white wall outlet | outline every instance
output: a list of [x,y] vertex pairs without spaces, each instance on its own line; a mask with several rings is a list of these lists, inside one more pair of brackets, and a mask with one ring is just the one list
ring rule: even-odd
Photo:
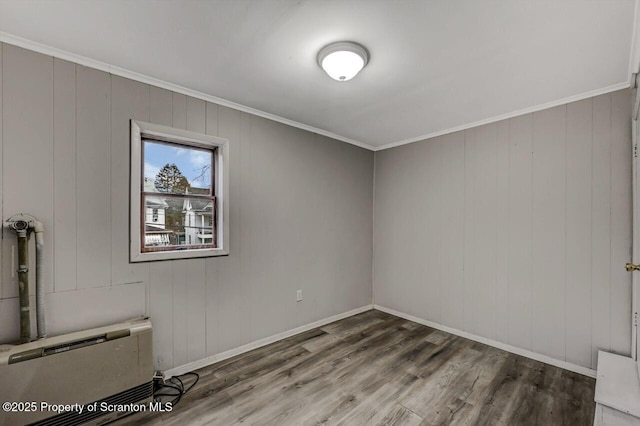
[[301,290],[297,290],[296,295],[296,301],[298,302],[302,301],[302,290],[300,289]]

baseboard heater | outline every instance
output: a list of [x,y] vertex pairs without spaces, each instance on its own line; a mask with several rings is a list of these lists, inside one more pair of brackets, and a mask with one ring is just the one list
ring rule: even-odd
[[117,324],[53,337],[19,345],[0,345],[0,403],[4,404],[0,410],[0,425],[78,425],[82,424],[101,425],[131,413],[130,409],[119,409],[152,402],[153,393],[152,327],[149,319],[137,319]]

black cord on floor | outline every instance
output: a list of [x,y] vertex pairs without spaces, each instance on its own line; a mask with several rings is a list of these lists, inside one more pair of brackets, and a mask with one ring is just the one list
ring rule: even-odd
[[[189,372],[182,375],[172,377],[167,381],[162,380],[157,382],[154,392],[154,398],[157,399],[161,397],[175,397],[170,402],[172,406],[175,406],[188,391],[192,389],[199,380],[199,375],[194,372]],[[187,388],[181,378],[186,377],[195,377],[195,379]]]

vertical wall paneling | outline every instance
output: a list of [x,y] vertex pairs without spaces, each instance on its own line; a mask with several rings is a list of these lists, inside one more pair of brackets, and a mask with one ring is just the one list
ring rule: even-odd
[[[404,149],[380,151],[375,153],[375,175],[374,236],[374,255],[376,260],[373,264],[374,272],[373,294],[375,303],[385,302],[388,307],[395,309],[404,306],[395,298],[400,294],[394,291],[390,284],[394,279],[398,280],[402,279],[404,275],[399,275],[391,268],[387,267],[387,263],[397,265],[403,257],[398,248],[405,239],[397,231],[397,221],[401,220],[400,214],[407,210],[398,208],[398,213],[382,207],[386,204],[400,205],[400,200],[404,200],[405,197],[401,186],[396,184],[396,179],[404,179],[405,169],[391,170],[391,167],[404,152]],[[464,137],[462,139],[460,151],[464,154]],[[450,297],[449,292],[445,291],[445,297]],[[444,266],[447,265],[445,256]],[[464,285],[463,281],[460,286]]]
[[[218,352],[218,328],[219,324],[218,297],[218,270],[217,270],[219,259],[212,259],[206,259],[205,266],[205,288],[206,298],[205,302],[208,309],[205,309],[205,341],[206,345],[205,350],[206,355],[212,355]],[[218,136],[218,105],[208,102],[206,102],[206,116],[205,133],[209,135]],[[234,141],[234,143],[230,148],[232,149],[237,141]],[[222,261],[227,261],[228,257],[225,257]]]
[[186,116],[186,128],[187,130],[203,134],[205,133],[206,125],[206,102],[202,100],[191,97],[187,97]]
[[[414,195],[420,187],[420,181],[416,175],[423,169],[395,168],[396,163],[404,164],[414,157],[424,158],[417,150],[424,147],[410,143],[401,149],[376,152],[376,205],[375,226],[376,230],[375,249],[377,262],[374,262],[376,281],[376,300],[383,300],[393,308],[416,309],[413,307],[421,305],[421,300],[410,293],[414,286],[420,285],[421,267],[415,260],[421,257],[418,246],[423,240],[417,218],[420,218],[419,197]],[[407,288],[407,292],[397,292],[391,283],[395,283],[398,287]],[[389,265],[399,268],[407,273],[400,274]],[[419,234],[419,238],[410,238],[411,233]],[[394,206],[395,208],[385,208],[385,206]],[[397,185],[400,180],[404,185]]]
[[0,341],[5,342],[14,342],[19,340],[20,335],[19,320],[20,314],[18,298],[10,298],[6,299],[0,299],[0,324],[4,324],[0,329]]
[[[187,353],[187,294],[186,271],[186,260],[171,260],[173,271],[172,301],[173,319],[173,351],[174,365],[181,365],[187,362],[188,358]],[[173,112],[172,127],[186,130],[187,120],[187,96],[173,92]]]
[[[330,143],[316,134],[313,140],[308,142],[309,149],[308,154],[318,159],[312,167],[304,166],[305,171],[315,183],[309,188],[316,196],[313,202],[305,205],[300,205],[295,218],[291,223],[293,231],[301,236],[293,246],[289,247],[292,256],[298,264],[305,264],[309,258],[322,258],[323,262],[318,262],[313,266],[314,270],[322,263],[331,261],[332,256],[340,256],[339,249],[331,255],[325,255],[318,247],[325,247],[331,236],[321,230],[325,227],[326,218],[333,215],[340,215],[337,205],[330,208],[322,208],[321,200],[328,196],[336,182],[348,180],[342,174],[337,162],[342,161],[348,161],[348,152],[338,154],[340,159],[333,162],[326,158],[328,152],[322,151],[322,144]],[[339,282],[340,278],[329,278],[325,282],[315,274],[312,279],[304,279],[302,268],[296,268],[295,273],[292,277],[290,291],[294,294],[297,289],[302,289],[304,298],[302,302],[296,303],[295,324],[297,326],[318,320],[318,312],[317,307],[325,296],[321,290],[327,286],[327,282]],[[324,173],[332,173],[326,180],[321,179],[324,165]],[[343,256],[344,260],[349,262],[353,260]],[[340,274],[336,267],[335,274]],[[342,308],[336,304],[335,309]],[[324,181],[324,185],[319,184]]]
[[[420,219],[425,217],[425,202],[420,195],[425,191],[426,180],[424,174],[426,167],[397,171],[392,164],[397,161],[415,156],[426,158],[425,152],[428,144],[420,145],[409,144],[403,149],[397,150],[395,158],[391,159],[389,169],[384,165],[380,168],[388,173],[390,177],[401,175],[406,184],[399,188],[389,183],[390,193],[380,188],[382,194],[377,201],[386,202],[398,201],[398,210],[381,212],[382,217],[378,223],[386,224],[385,230],[381,230],[377,241],[379,254],[386,253],[385,260],[395,261],[407,274],[394,276],[393,272],[388,270],[383,259],[377,266],[378,275],[382,277],[389,272],[386,276],[387,282],[395,280],[398,285],[407,290],[401,293],[389,288],[384,287],[391,304],[404,306],[408,313],[415,315],[423,314],[426,304],[423,296],[426,292],[426,284],[423,280],[426,274],[426,263],[421,261],[428,243],[425,233],[427,229]],[[417,238],[408,238],[413,234]],[[383,240],[387,244],[381,244]]]
[[[214,284],[218,294],[208,293],[208,297],[217,297],[212,308],[216,310],[217,316],[207,316],[208,346],[207,350],[209,354],[217,348],[218,353],[241,345],[246,322],[242,320],[242,306],[243,272],[241,266],[241,247],[240,241],[242,230],[239,223],[244,220],[240,206],[240,171],[244,166],[240,161],[240,148],[243,143],[240,130],[241,126],[241,112],[219,105],[218,110],[218,136],[229,139],[230,147],[230,209],[231,213],[230,232],[230,255],[216,259],[215,265],[208,265],[207,276],[209,288]],[[213,281],[215,277],[217,271],[217,281]]]
[[456,132],[442,137],[442,171],[441,188],[442,248],[441,271],[442,288],[441,311],[441,321],[461,330],[464,326],[462,314],[459,305],[464,298],[464,272],[462,259],[464,244],[464,198],[459,196],[464,190],[464,132]]
[[[169,262],[172,264],[172,290],[173,332],[173,357],[174,367],[188,363],[187,341],[188,323],[187,289],[188,287],[187,278],[187,260],[174,260]],[[168,296],[165,293],[164,297]]]
[[[154,328],[153,335],[153,349],[156,369],[164,370],[174,367],[173,358],[173,297],[172,262],[150,262],[149,267],[149,281],[147,286],[149,294],[149,314]],[[173,97],[171,91],[150,86],[150,123],[171,126],[173,121]]]
[[150,86],[149,90],[150,106],[150,115],[149,119],[151,123],[167,126],[172,126],[173,120],[173,96],[171,91],[153,86]]
[[[54,154],[53,133],[53,59],[15,46],[4,44],[2,49],[3,109],[3,153],[2,157],[3,209],[4,220],[17,213],[27,213],[35,216],[42,221],[46,229],[53,230],[53,216],[54,172],[52,159]],[[17,258],[16,248],[16,238],[14,233],[4,229],[3,234],[3,255],[5,263],[2,280],[3,297],[17,297],[17,276],[13,273],[17,267],[14,263],[12,268],[12,258]],[[46,292],[53,291],[53,255],[44,259],[44,283]],[[54,239],[49,237],[45,242],[46,253],[53,253]],[[35,267],[34,256],[30,256],[30,269]]]
[[[187,329],[187,358],[189,362],[204,358],[206,354],[206,283],[206,259],[189,259],[186,264],[187,274],[185,284],[187,295],[186,307]],[[206,127],[206,102],[187,96],[187,114],[186,126],[187,130],[204,134]]]
[[[317,218],[323,220],[328,228],[333,228],[332,217],[340,217],[346,232],[338,233],[339,237],[336,241],[339,251],[334,251],[329,260],[329,266],[334,263],[338,265],[338,279],[328,280],[337,292],[339,288],[341,304],[334,305],[335,313],[343,311],[345,307],[355,304],[359,301],[371,301],[371,286],[366,284],[372,282],[372,270],[355,270],[348,265],[365,263],[372,258],[371,238],[367,242],[367,237],[372,231],[373,218],[371,209],[364,209],[358,212],[353,210],[348,203],[330,203],[331,209],[324,210],[324,215]],[[372,192],[367,184],[373,180],[373,165],[370,161],[374,157],[361,156],[359,150],[353,146],[342,144],[322,136],[323,146],[333,146],[337,150],[339,161],[328,160],[333,166],[331,172],[321,167],[316,168],[319,177],[314,186],[319,188],[323,186],[320,182],[327,181],[331,182],[331,187],[326,189],[326,195],[315,201],[321,206],[326,205],[323,200],[333,198],[337,192],[346,191],[352,194],[357,205],[373,205]],[[321,254],[327,251],[314,247],[303,264],[312,263],[315,252]],[[340,286],[339,282],[354,282],[358,284],[359,292],[352,292],[348,287]],[[324,241],[324,247],[331,244],[330,235],[326,235],[318,241]],[[433,206],[434,214],[438,215],[440,211],[439,206]],[[330,298],[325,295],[323,305],[330,303]],[[324,151],[324,156],[334,158],[329,151]],[[307,219],[308,228],[312,227],[313,219]],[[304,186],[298,189],[301,198],[304,193]],[[304,269],[298,268],[300,277],[304,277]],[[313,235],[320,235],[319,229],[315,228]],[[351,248],[354,243],[359,249],[354,250]],[[313,286],[317,295],[318,293],[318,286]],[[317,320],[321,311],[315,313]],[[322,277],[317,273],[315,277]],[[366,173],[357,172],[357,169]],[[305,170],[299,164],[300,169]]]
[[[205,266],[206,305],[205,316],[205,330],[206,334],[205,338],[206,346],[205,350],[208,357],[220,352],[219,345],[220,310],[218,307],[219,299],[218,280],[218,269],[219,259],[207,259]],[[227,256],[222,262],[229,261]]]
[[53,97],[54,105],[53,115],[54,121],[54,226],[55,235],[48,231],[45,236],[54,238],[54,275],[55,291],[62,291],[75,290],[77,286],[76,275],[77,266],[76,259],[77,254],[76,249],[76,188],[77,184],[76,177],[76,68],[75,64],[54,58],[54,93]]
[[532,134],[533,118],[531,114],[509,119],[509,130],[510,134],[509,153],[510,161],[509,165],[508,194],[509,205],[508,232],[509,238],[508,277],[509,281],[508,296],[509,316],[508,339],[507,343],[526,349],[531,349],[531,333],[532,313],[531,309],[532,247]]
[[[429,306],[429,300],[442,299],[441,324],[592,369],[596,367],[598,350],[611,350],[624,355],[630,354],[630,278],[623,265],[630,259],[631,225],[630,93],[627,89],[479,127],[416,143],[417,147],[404,146],[376,152],[375,217],[375,303],[413,315],[417,306]],[[440,194],[415,186],[416,176],[428,176],[424,169],[437,169],[437,155],[441,155]],[[433,249],[440,247],[442,289],[435,288],[430,281],[436,279],[419,266],[434,257]],[[456,243],[454,203],[465,200],[456,208],[463,211],[461,248],[451,249]],[[443,241],[424,232],[424,220],[439,220]],[[464,267],[463,287],[456,297],[457,270],[452,266],[461,254]],[[441,217],[430,216],[426,207],[431,203],[441,203]],[[464,153],[455,153],[455,141],[464,138]],[[420,313],[421,318],[432,320],[434,313]],[[441,153],[428,147],[444,143]],[[422,257],[413,257],[417,247]],[[382,240],[389,247],[379,247]]]
[[591,195],[592,216],[591,275],[592,331],[592,356],[591,365],[593,369],[597,367],[597,350],[609,351],[611,347],[610,311],[611,259],[611,199],[610,195],[611,185],[611,95],[607,94],[593,98],[593,119]]
[[422,184],[425,192],[424,219],[423,225],[425,234],[425,240],[433,243],[424,245],[425,283],[427,293],[432,296],[425,299],[424,306],[420,312],[426,318],[437,322],[441,322],[441,308],[440,301],[442,297],[441,274],[441,221],[441,173],[442,151],[442,138],[435,138],[426,148],[427,167],[425,169]]
[[473,242],[470,261],[473,265],[473,274],[470,278],[473,282],[473,289],[471,293],[472,307],[472,329],[475,333],[495,339],[496,320],[495,311],[496,257],[496,238],[497,234],[496,225],[497,184],[496,180],[497,124],[494,123],[466,131],[475,133],[473,144],[475,154],[472,161],[472,168],[469,172],[474,183],[474,190],[469,194],[473,199],[474,210],[473,228],[468,231],[473,232]]
[[111,113],[111,80],[109,74],[81,66],[77,66],[77,231],[77,272],[78,288],[95,287],[109,285],[111,277],[111,214],[110,159]]
[[191,259],[186,262],[186,280],[185,284],[187,287],[187,358],[189,362],[205,358],[207,342],[206,321],[207,300],[206,287],[207,283],[206,276],[206,266],[205,259]]
[[147,281],[148,273],[148,264],[142,263],[129,263],[129,193],[130,183],[129,179],[130,169],[130,119],[136,119],[147,122],[150,118],[150,94],[148,85],[117,76],[112,76],[111,129],[111,258],[111,284],[117,284]]
[[[288,259],[287,252],[289,248],[282,245],[273,243],[283,236],[293,234],[293,228],[284,226],[288,211],[293,217],[298,213],[293,201],[297,192],[298,182],[294,173],[296,160],[302,147],[293,146],[290,132],[285,131],[281,126],[264,119],[251,117],[249,138],[253,141],[260,135],[265,135],[259,143],[251,143],[244,152],[247,166],[255,172],[246,181],[246,201],[243,219],[243,229],[260,243],[246,245],[242,243],[243,257],[243,287],[246,292],[248,310],[245,317],[249,327],[248,336],[252,341],[268,334],[275,325],[284,323],[283,312],[280,304],[286,300],[288,293],[284,289],[292,284],[292,279],[284,276],[283,262]],[[278,158],[283,159],[286,166],[275,168],[269,166]],[[260,211],[268,211],[272,219],[266,224]],[[260,284],[263,279],[275,283],[268,288]],[[285,181],[291,182],[285,193],[277,188],[283,187]],[[269,260],[262,254],[269,250],[274,257]]]
[[611,218],[611,318],[611,351],[621,354],[628,354],[631,350],[630,336],[631,332],[631,274],[625,270],[624,264],[631,259],[632,231],[630,225],[632,221],[632,209],[628,201],[632,197],[631,182],[631,113],[629,106],[632,102],[630,91],[619,91],[611,94],[612,107],[611,114]]
[[[434,157],[438,138],[427,144],[409,145],[404,149],[398,151],[398,159],[418,156],[424,159],[424,167],[399,172],[405,180],[405,185],[401,188],[394,188],[398,195],[398,201],[402,200],[395,212],[387,212],[390,218],[389,229],[377,240],[391,242],[388,255],[399,261],[406,273],[395,277],[397,284],[407,290],[400,293],[393,290],[395,302],[404,306],[409,314],[420,316],[427,316],[432,320],[437,321],[437,281],[426,282],[428,276],[432,278],[438,271],[428,270],[435,264],[437,269],[437,262],[432,258],[428,258],[439,245],[434,227],[439,225],[434,217],[435,209],[440,209],[437,200],[428,198],[433,194],[435,199],[435,182],[429,178],[429,168],[439,160]],[[399,175],[393,167],[387,171],[394,175]],[[380,266],[381,271],[386,269],[383,261]],[[433,292],[431,298],[426,297],[429,292]],[[394,280],[393,276],[389,274],[388,279]]]
[[155,368],[161,370],[166,370],[175,366],[173,354],[174,343],[173,338],[174,331],[173,324],[173,312],[172,293],[173,277],[172,262],[154,262],[150,265],[149,278],[150,304],[150,316],[153,326],[153,350],[155,361]]
[[172,93],[173,104],[172,127],[180,129],[186,129],[187,123],[187,96],[177,93]]
[[566,105],[534,113],[533,140],[533,277],[532,286],[532,306],[535,313],[532,330],[532,350],[559,359],[565,359],[565,309],[566,209],[566,174],[565,170],[566,148]]
[[[3,109],[3,61],[3,43],[0,43],[0,213],[3,220],[5,219],[3,204],[4,206],[3,189]],[[4,263],[5,256],[4,255],[6,245],[4,239],[5,236],[4,225],[0,231],[0,236],[2,237],[0,240],[0,279],[2,282],[6,282],[6,278],[3,272],[7,270]],[[0,301],[5,298],[4,284],[0,283]],[[0,338],[4,334],[0,332]]]
[[[295,327],[301,307],[312,307],[302,321],[321,319],[370,303],[371,269],[371,221],[373,153],[317,135],[182,95],[7,45],[0,45],[2,149],[0,189],[3,217],[22,211],[39,216],[47,229],[46,261],[48,326],[51,335],[109,323],[148,313],[153,321],[155,368],[167,370]],[[230,256],[214,258],[132,264],[128,263],[129,139],[129,122],[131,118],[228,138],[230,142]],[[15,237],[5,232],[3,236],[0,300],[0,344],[18,336],[18,310],[16,280],[12,276],[11,251],[15,249]],[[242,141],[247,149],[251,138],[257,148],[251,161],[242,160]],[[294,288],[305,288],[304,304],[296,304]],[[246,259],[241,246],[261,248]],[[270,163],[258,167],[268,156]]]
[[465,182],[463,194],[458,194],[464,198],[464,243],[463,252],[464,278],[464,297],[462,302],[464,321],[464,329],[473,332],[477,330],[474,324],[474,315],[476,308],[473,296],[477,291],[475,287],[478,283],[475,279],[474,239],[475,235],[475,183],[474,168],[476,160],[476,151],[478,148],[475,137],[477,133],[471,129],[471,131],[464,131],[465,144],[464,161],[464,172]]
[[47,295],[47,327],[49,332],[56,335],[120,322],[144,315],[145,311],[145,283],[131,283],[133,284],[79,289],[75,291],[56,292]]
[[567,118],[566,195],[566,298],[566,360],[575,364],[591,366],[591,240],[592,148],[592,121],[593,111],[591,98],[567,105]]
[[[57,333],[115,321],[144,312],[147,296],[154,329],[156,368],[166,369],[221,352],[294,326],[367,304],[371,272],[371,223],[363,218],[371,204],[372,153],[243,113],[4,44],[0,46],[0,191],[3,220],[18,212],[32,213],[42,219],[47,230],[45,274],[51,333]],[[629,258],[631,218],[628,91],[622,91],[422,142],[376,153],[376,303],[594,369],[598,349],[629,353],[629,276],[622,267]],[[128,264],[128,202],[129,146],[128,119],[132,118],[227,137],[231,145],[230,195],[231,254],[226,257],[132,265]],[[17,336],[17,286],[11,262],[16,236],[4,230],[2,240],[0,294],[1,338],[3,342]],[[304,301],[295,303],[296,288],[304,288]]]
[[206,113],[205,133],[209,135],[216,136],[218,135],[218,106],[210,102],[207,102],[205,108],[206,108],[205,115]]
[[496,325],[495,334],[496,340],[504,342],[508,341],[509,329],[509,314],[508,310],[509,290],[509,229],[507,225],[509,221],[509,134],[510,129],[509,120],[497,123],[496,168],[496,202],[495,209],[496,244],[495,263],[496,267],[495,276],[495,283],[493,308],[495,313],[495,321]]

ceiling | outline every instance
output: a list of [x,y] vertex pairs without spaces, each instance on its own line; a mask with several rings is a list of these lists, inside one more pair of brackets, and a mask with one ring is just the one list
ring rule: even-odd
[[[576,99],[628,85],[634,10],[634,0],[524,0],[520,1],[438,0],[215,0],[211,1],[103,0],[66,0],[50,1],[0,0],[0,29],[5,37],[16,36],[176,85],[276,116],[287,122],[374,149],[415,140],[564,100]],[[344,84],[330,79],[316,64],[316,53],[328,43],[351,39],[369,48],[370,62],[356,78]]]

